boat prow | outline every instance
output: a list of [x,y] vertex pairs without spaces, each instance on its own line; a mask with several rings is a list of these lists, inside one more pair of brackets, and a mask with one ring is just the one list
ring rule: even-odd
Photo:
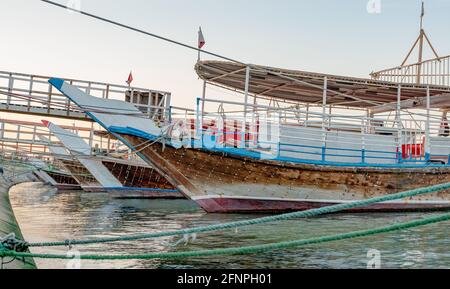
[[162,131],[153,121],[143,121],[143,118],[146,118],[144,114],[132,104],[127,102],[110,99],[105,99],[93,97],[85,93],[76,87],[66,83],[64,80],[57,78],[53,78],[48,81],[51,84],[72,101],[83,109],[84,112],[95,121],[107,129],[111,127],[132,127],[147,133],[157,135],[161,135]]

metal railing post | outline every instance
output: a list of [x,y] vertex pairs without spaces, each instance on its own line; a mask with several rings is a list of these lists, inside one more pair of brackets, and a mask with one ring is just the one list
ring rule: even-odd
[[31,76],[30,78],[29,91],[29,95],[30,97],[27,102],[27,111],[29,112],[31,109],[31,99],[33,92],[33,86],[34,80],[34,76]]
[[430,133],[430,115],[431,103],[430,88],[431,87],[427,86],[427,94],[426,107],[427,113],[426,111],[427,116],[425,128],[425,154],[425,161],[428,162],[430,161],[431,147],[431,145],[430,140],[431,142]]
[[88,82],[88,85],[86,89],[86,94],[89,95],[90,95],[91,91],[91,82]]
[[202,100],[201,98],[197,98],[196,117],[196,129],[195,127],[196,134],[196,138],[199,140],[200,146],[201,149],[203,146],[203,139],[200,128],[200,123],[202,116],[200,116],[200,103]]
[[2,139],[3,141],[4,137],[5,123],[3,122],[1,122],[0,125],[0,139]]
[[10,74],[9,72],[8,92],[7,99],[6,107],[8,110],[11,102],[11,95],[9,95],[13,92],[14,80],[14,79],[11,72]]
[[400,163],[402,160],[403,153],[402,140],[403,135],[402,132],[401,110],[401,94],[402,86],[398,84],[397,101],[396,116],[396,120],[398,132],[398,162]]
[[245,96],[244,111],[242,124],[241,135],[241,141],[240,148],[244,148],[246,147],[246,143],[247,123],[247,116],[248,104],[248,100],[250,85],[251,70],[250,66],[247,66],[246,69],[245,88]]
[[368,123],[368,119],[366,118],[367,119],[362,119],[362,123],[361,130],[362,137],[361,142],[362,140],[361,151],[361,162],[364,164],[366,161],[366,150],[365,131],[365,127],[366,127]]
[[91,149],[91,155],[93,155],[93,151],[92,150],[93,146],[94,134],[94,122],[92,122],[91,125],[89,139],[89,145]]
[[325,162],[326,160],[326,149],[327,143],[326,145],[327,134],[326,121],[327,123],[326,111],[327,101],[328,83],[328,79],[325,75],[324,79],[323,88],[323,94],[322,113],[322,161]]
[[47,100],[47,113],[50,114],[51,108],[52,95],[53,87],[51,84],[49,84]]
[[166,93],[165,96],[165,107],[166,109],[169,108],[169,110],[167,110],[167,114],[168,114],[166,119],[169,119],[170,123],[172,122],[172,114],[171,99],[171,95],[170,93]]
[[108,99],[109,99],[110,86],[108,83],[106,87],[105,98]]

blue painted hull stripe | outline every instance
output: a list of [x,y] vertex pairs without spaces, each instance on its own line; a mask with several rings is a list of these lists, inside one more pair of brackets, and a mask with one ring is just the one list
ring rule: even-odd
[[[445,165],[431,164],[378,164],[356,163],[350,163],[328,162],[308,160],[302,160],[294,158],[284,157],[279,157],[268,159],[270,160],[303,164],[322,165],[328,166],[345,167],[369,167],[392,168],[431,168],[449,167]],[[246,157],[256,159],[261,159],[264,155],[256,152],[252,152],[244,149],[228,148],[203,148],[203,150],[221,153],[226,153],[237,156]],[[112,126],[107,129],[112,132],[140,137],[146,139],[150,140],[154,140],[158,139],[158,136],[151,135],[142,131],[132,128],[116,127]],[[200,144],[201,141],[195,140],[195,144]],[[170,143],[166,143],[166,145],[172,145]]]

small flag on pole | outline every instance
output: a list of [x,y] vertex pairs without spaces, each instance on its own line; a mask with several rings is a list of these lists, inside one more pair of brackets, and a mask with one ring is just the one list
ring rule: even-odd
[[134,79],[133,78],[132,72],[131,71],[126,82],[129,86],[130,86]]
[[424,2],[422,2],[422,6],[421,17],[424,17],[425,15],[425,9]]
[[199,29],[198,35],[199,33],[198,40],[198,48],[201,49],[206,43],[201,27]]

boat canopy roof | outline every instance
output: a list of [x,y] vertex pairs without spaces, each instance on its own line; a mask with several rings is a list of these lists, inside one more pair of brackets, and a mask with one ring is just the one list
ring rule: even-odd
[[[322,104],[325,78],[327,81],[327,104],[349,107],[368,108],[378,107],[384,104],[397,102],[399,83],[376,80],[316,73],[276,68],[249,64],[248,65],[224,61],[199,61],[195,67],[197,74],[204,80],[211,84],[240,92],[245,92],[246,68],[250,66],[250,74],[249,93],[253,95],[267,98],[313,104]],[[427,85],[407,84],[401,83],[401,100],[406,101],[427,97]],[[430,85],[430,95],[434,96],[447,94],[450,102],[450,87]]]

